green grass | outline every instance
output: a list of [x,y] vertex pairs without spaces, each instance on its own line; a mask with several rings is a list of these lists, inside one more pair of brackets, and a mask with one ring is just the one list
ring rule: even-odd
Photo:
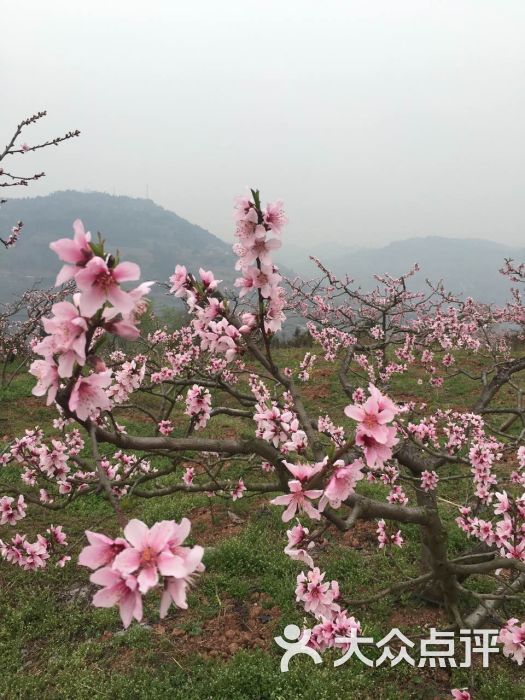
[[[205,557],[206,571],[189,597],[189,611],[171,611],[164,623],[158,620],[158,600],[151,594],[146,600],[144,623],[123,632],[117,610],[94,609],[89,603],[94,589],[89,583],[89,571],[72,563],[64,569],[49,567],[33,574],[0,562],[0,699],[82,699],[115,698],[274,700],[357,698],[365,700],[429,700],[448,697],[450,687],[474,687],[474,700],[525,700],[525,671],[499,655],[488,669],[415,669],[406,665],[371,669],[356,661],[334,669],[332,655],[326,654],[321,665],[315,667],[309,659],[293,658],[289,673],[279,672],[280,651],[271,638],[281,633],[287,624],[304,620],[294,601],[294,581],[302,566],[283,555],[286,525],[280,520],[280,510],[267,505],[267,499],[243,499],[235,503],[218,501],[210,514],[206,495],[179,494],[158,499],[125,499],[122,506],[129,517],[138,516],[150,524],[161,519],[190,517],[194,523],[191,541],[212,544]],[[357,528],[352,545],[328,533],[315,559],[329,578],[339,578],[348,597],[362,597],[401,577],[399,569],[411,576],[417,572],[417,528],[403,526],[406,546],[391,558],[376,548],[373,522],[368,528]],[[438,611],[406,596],[400,600],[386,598],[375,604],[350,610],[363,624],[364,632],[378,638],[397,626],[407,633],[424,633],[428,626],[445,627],[445,622]],[[97,496],[79,498],[65,514],[50,514],[33,507],[20,530],[37,531],[53,522],[64,523],[74,559],[79,553],[86,527],[114,534],[118,531],[108,504]],[[0,399],[0,437],[12,438],[29,426],[49,427],[54,414],[30,394],[32,380],[22,374]],[[262,648],[240,646],[226,658],[199,651],[213,628],[218,652],[233,641],[220,637],[232,620],[249,627],[254,600],[259,602],[264,622],[257,622]],[[323,374],[309,400],[336,417],[347,401]],[[468,379],[460,377],[443,391],[440,403],[461,406],[472,389]],[[450,507],[444,515],[450,526],[450,548],[459,551],[465,546],[465,536],[452,524],[456,508]],[[394,380],[406,394],[424,399],[427,392],[413,376]],[[296,349],[279,350],[284,365],[296,366],[304,352]],[[126,417],[125,423],[140,435],[149,429],[145,422]],[[386,487],[363,483],[363,492],[385,496]],[[461,498],[453,481],[442,494],[454,501]],[[230,423],[222,416],[213,430],[221,433]],[[245,523],[233,524],[226,511],[233,511]],[[215,518],[220,535],[211,541]],[[9,532],[3,527],[0,537],[8,538]],[[9,479],[9,469],[1,477]]]

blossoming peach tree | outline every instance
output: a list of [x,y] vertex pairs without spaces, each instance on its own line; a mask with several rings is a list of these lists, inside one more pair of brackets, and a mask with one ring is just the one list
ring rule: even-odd
[[[0,465],[19,468],[19,483],[1,483],[0,526],[19,528],[29,506],[57,514],[78,498],[101,491],[111,503],[123,532],[115,539],[91,530],[77,563],[92,570],[90,580],[100,588],[92,600],[95,606],[118,606],[125,626],[142,617],[142,596],[161,591],[160,617],[173,605],[185,609],[187,589],[204,570],[202,546],[185,546],[190,520],[158,522],[150,528],[137,519],[126,522],[120,503],[128,497],[160,498],[180,492],[203,492],[236,500],[251,492],[267,498],[289,525],[283,554],[298,562],[295,598],[312,620],[311,644],[318,652],[337,645],[336,639],[361,630],[355,611],[382,598],[411,591],[444,605],[454,629],[475,628],[498,617],[501,604],[516,605],[525,584],[525,407],[518,377],[525,368],[522,346],[525,312],[518,289],[505,307],[497,308],[457,298],[437,284],[424,293],[409,291],[413,270],[401,278],[377,277],[377,288],[366,294],[349,279],[338,279],[318,261],[319,279],[284,281],[272,260],[286,222],[281,202],[262,206],[258,190],[239,198],[235,207],[238,296],[221,290],[212,272],[200,269],[197,276],[178,263],[170,280],[170,293],[184,301],[190,316],[189,324],[175,331],[159,330],[141,338],[138,325],[152,281],[125,288],[140,278],[140,267],[107,250],[103,240],[94,241],[78,219],[74,224],[74,238],[57,240],[50,246],[63,262],[56,285],[73,280],[74,294],[52,306],[52,314],[42,320],[45,336],[32,348],[38,357],[29,368],[37,380],[33,391],[59,410],[53,426],[61,433],[49,439],[39,428],[29,429],[0,455]],[[360,520],[376,521],[378,547],[393,552],[404,545],[406,524],[421,544],[421,574],[383,586],[362,599],[353,599],[344,581],[328,580],[315,562],[318,542],[328,527],[344,534]],[[302,387],[315,375],[316,356],[307,351],[297,371],[280,364],[272,342],[285,320],[285,312],[301,317],[339,383],[347,407],[319,415],[308,408]],[[64,527],[51,526],[32,541],[24,534],[5,535],[0,543],[3,560],[32,572],[51,563],[66,565]],[[441,386],[462,376],[479,389],[471,406],[461,410],[438,408]],[[525,657],[525,623],[499,617],[503,652],[521,665]],[[455,508],[456,524],[472,542],[463,553],[451,552],[443,508]],[[130,434],[118,421],[122,410],[141,412],[152,428],[149,436]],[[397,386],[409,371],[429,390],[427,402],[407,398]],[[221,414],[229,417],[239,437],[211,437],[209,428]],[[517,287],[524,281],[525,270],[508,260],[503,271]],[[467,585],[469,577],[487,576],[491,582],[482,594]],[[377,482],[384,495],[372,497],[359,492],[365,482]],[[104,348],[111,337],[124,339],[133,352]],[[457,485],[457,503],[439,494],[450,482]]]
[[0,303],[0,390],[7,388],[21,371],[26,371],[28,361],[32,355],[32,347],[41,340],[44,332],[43,327],[43,320],[49,315],[54,304],[66,299],[74,290],[74,282],[54,289],[42,289],[32,288],[25,291],[13,301],[6,303]]

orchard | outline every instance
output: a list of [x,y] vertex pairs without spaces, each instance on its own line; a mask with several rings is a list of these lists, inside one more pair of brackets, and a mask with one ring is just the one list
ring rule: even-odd
[[[31,424],[0,452],[0,550],[3,567],[21,567],[30,577],[49,567],[81,567],[94,607],[114,608],[125,629],[145,620],[143,603],[154,601],[157,622],[188,608],[188,597],[206,577],[207,547],[191,539],[191,516],[148,523],[128,515],[130,500],[175,500],[182,494],[204,494],[210,505],[247,499],[278,513],[282,524],[281,556],[292,560],[297,571],[287,584],[305,628],[311,632],[307,646],[320,655],[345,653],[352,637],[365,636],[368,611],[382,599],[412,600],[415,616],[422,603],[443,609],[451,634],[495,627],[503,655],[521,667],[525,658],[525,405],[523,395],[525,309],[520,291],[525,281],[525,267],[508,260],[501,271],[514,288],[508,303],[499,308],[456,296],[439,284],[428,283],[425,293],[411,289],[417,266],[398,278],[378,274],[371,292],[335,276],[317,259],[317,279],[285,279],[273,261],[273,252],[286,242],[286,218],[282,201],[263,205],[257,189],[235,201],[234,229],[237,279],[229,290],[208,270],[191,271],[177,260],[166,292],[185,304],[187,322],[177,329],[162,327],[143,334],[140,321],[149,313],[148,295],[154,281],[141,281],[140,267],[75,220],[73,238],[59,238],[50,245],[57,256],[57,286],[42,309],[40,297],[25,306],[39,308],[23,326],[0,325],[2,360],[31,356],[32,393],[54,413],[51,432]],[[345,543],[362,522],[373,525],[375,544],[393,564],[390,576],[359,596],[343,577],[331,578],[321,565],[327,537]],[[60,517],[78,502],[96,497],[111,504],[114,522],[101,527],[95,516],[81,543],[71,543]],[[286,366],[276,342],[286,328],[287,321],[305,326],[312,342],[296,367]],[[323,377],[334,394],[333,410],[319,412],[310,401],[322,365]],[[451,408],[444,398],[449,384],[467,382],[469,405]],[[23,528],[32,510],[47,513],[53,524],[37,532]],[[410,544],[416,573],[406,574],[395,558]],[[413,376],[424,397],[407,395],[403,380]],[[212,425],[227,418],[229,431],[218,438]],[[139,417],[141,431],[129,430],[125,417]],[[455,697],[470,698],[467,690],[454,689]]]

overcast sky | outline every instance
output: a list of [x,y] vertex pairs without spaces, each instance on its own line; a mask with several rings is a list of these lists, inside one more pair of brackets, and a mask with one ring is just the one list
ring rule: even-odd
[[84,3],[59,0],[2,2],[0,141],[5,142],[17,121],[40,109],[48,109],[49,117],[26,134],[27,142],[75,128],[82,130],[81,138],[55,149],[24,156],[24,169],[45,169],[49,176],[22,194],[42,194],[61,189],[95,190],[144,197],[147,190],[155,201],[230,241],[232,199],[247,185],[260,187],[264,199],[284,199],[290,221],[287,237],[297,245],[337,240],[346,245],[380,245],[396,239],[425,235],[489,238],[512,244],[524,243],[525,3],[521,0],[163,0],[92,0]]

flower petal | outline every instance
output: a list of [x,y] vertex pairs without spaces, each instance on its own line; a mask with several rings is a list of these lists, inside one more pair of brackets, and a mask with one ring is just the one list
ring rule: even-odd
[[137,519],[133,519],[129,521],[124,530],[124,536],[134,548],[141,549],[147,546],[149,529],[145,523]]
[[165,547],[173,534],[173,521],[160,521],[153,525],[149,532],[148,539],[149,546],[157,552],[161,552]]
[[150,567],[143,569],[139,574],[137,578],[139,585],[139,589],[141,593],[146,593],[152,588],[156,586],[159,580],[158,572],[156,566],[150,566]]
[[130,262],[123,262],[118,264],[113,271],[113,275],[114,279],[118,282],[129,281],[134,281],[140,279],[140,267],[136,263]]
[[163,576],[171,576],[179,578],[183,578],[188,573],[183,559],[168,552],[161,552],[157,558],[157,565],[160,572]]
[[113,569],[121,572],[125,574],[128,574],[138,569],[140,565],[141,557],[140,551],[135,548],[131,547],[126,549],[118,554],[113,563]]
[[95,607],[101,607],[106,608],[113,607],[118,601],[120,597],[120,590],[118,585],[116,586],[106,587],[96,592],[93,597],[92,602]]

